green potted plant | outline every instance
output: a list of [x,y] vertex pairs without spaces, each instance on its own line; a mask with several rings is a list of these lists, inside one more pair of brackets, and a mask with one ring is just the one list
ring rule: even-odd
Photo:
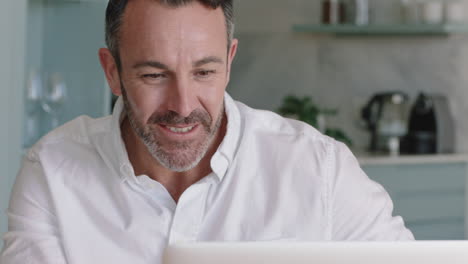
[[334,128],[326,127],[325,120],[326,117],[336,116],[338,113],[338,109],[331,109],[321,108],[315,104],[309,96],[305,96],[301,98],[297,96],[293,95],[287,95],[283,100],[282,104],[278,110],[278,113],[284,116],[296,119],[307,123],[316,128],[323,133],[340,141],[343,142],[349,146],[352,146],[352,141],[342,130],[338,128]]

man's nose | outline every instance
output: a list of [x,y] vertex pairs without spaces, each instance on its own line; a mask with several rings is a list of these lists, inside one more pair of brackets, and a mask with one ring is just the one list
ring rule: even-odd
[[197,105],[197,99],[196,92],[191,86],[189,80],[183,78],[179,78],[174,81],[172,86],[171,84],[168,101],[168,106],[169,110],[173,111],[179,114],[180,116],[187,117],[196,109]]

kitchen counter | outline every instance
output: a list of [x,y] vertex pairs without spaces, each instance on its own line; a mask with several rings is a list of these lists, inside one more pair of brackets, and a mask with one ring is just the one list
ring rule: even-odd
[[394,215],[402,216],[407,226],[419,240],[456,240],[468,238],[468,154],[463,153],[453,154],[421,155],[405,155],[392,157],[387,155],[373,155],[366,153],[357,153],[357,157],[362,169],[373,180],[381,184],[391,196],[394,206]]
[[408,155],[392,156],[380,154],[375,155],[368,153],[357,153],[356,156],[361,166],[376,165],[389,165],[412,164],[432,164],[463,163],[468,162],[468,154],[464,153],[444,154],[420,155]]

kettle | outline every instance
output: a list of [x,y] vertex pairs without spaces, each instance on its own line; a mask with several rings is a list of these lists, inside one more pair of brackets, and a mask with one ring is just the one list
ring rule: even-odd
[[398,154],[401,139],[407,132],[408,99],[408,95],[399,91],[392,91],[388,92],[378,93],[372,96],[361,112],[361,116],[366,123],[366,127],[370,131],[371,135],[369,147],[369,152],[388,152]]

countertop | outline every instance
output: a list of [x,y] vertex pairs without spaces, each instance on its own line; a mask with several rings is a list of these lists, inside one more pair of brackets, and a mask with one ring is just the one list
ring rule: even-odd
[[461,163],[468,162],[468,153],[439,154],[425,155],[407,155],[393,156],[381,154],[375,155],[368,153],[357,153],[356,156],[361,166],[376,165],[388,165],[411,164],[426,164],[449,163]]

